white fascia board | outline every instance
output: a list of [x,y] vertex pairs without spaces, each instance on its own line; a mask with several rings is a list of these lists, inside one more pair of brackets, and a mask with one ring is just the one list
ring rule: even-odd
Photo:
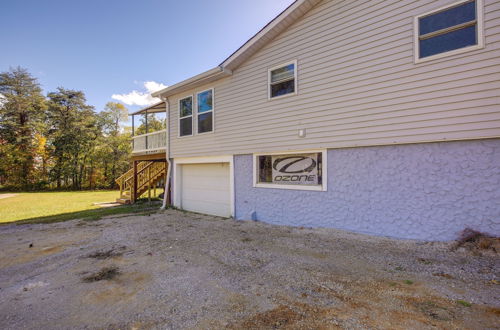
[[212,81],[232,74],[231,70],[225,70],[218,66],[214,68],[190,78],[151,94],[154,97],[167,97],[174,94],[179,93],[188,89],[197,87],[198,86]]

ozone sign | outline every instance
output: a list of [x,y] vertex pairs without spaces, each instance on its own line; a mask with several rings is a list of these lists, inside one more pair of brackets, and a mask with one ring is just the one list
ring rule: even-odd
[[272,156],[272,182],[278,184],[312,185],[318,184],[318,169],[317,162],[318,164],[317,154],[300,154],[298,155],[286,155]]

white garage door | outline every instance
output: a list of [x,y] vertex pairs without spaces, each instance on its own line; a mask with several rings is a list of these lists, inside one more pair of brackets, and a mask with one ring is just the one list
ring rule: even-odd
[[207,214],[229,217],[231,215],[230,202],[230,172],[228,163],[215,163],[213,164],[186,164],[181,166],[181,207],[186,210]]

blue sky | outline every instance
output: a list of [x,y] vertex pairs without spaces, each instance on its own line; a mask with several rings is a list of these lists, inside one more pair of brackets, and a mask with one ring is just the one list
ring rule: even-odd
[[[170,85],[216,66],[289,5],[294,0],[91,0],[0,0],[0,72],[19,65],[26,68],[39,79],[45,92],[53,91],[60,86],[84,91],[90,104],[101,110],[108,101],[113,101],[112,96],[128,103],[148,102],[142,94],[151,89],[164,85]],[[131,110],[141,109],[141,105],[126,105]]]

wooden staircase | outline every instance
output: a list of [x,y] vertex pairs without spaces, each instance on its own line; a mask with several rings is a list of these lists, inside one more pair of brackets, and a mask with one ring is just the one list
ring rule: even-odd
[[[115,201],[122,204],[128,204],[132,203],[142,195],[147,192],[150,192],[152,188],[155,188],[159,181],[165,178],[167,171],[167,162],[149,161],[141,161],[137,163],[137,173],[134,175],[134,167],[115,180],[120,188],[120,197]],[[137,183],[136,185],[133,178],[137,178]],[[136,189],[134,194],[134,188]]]

